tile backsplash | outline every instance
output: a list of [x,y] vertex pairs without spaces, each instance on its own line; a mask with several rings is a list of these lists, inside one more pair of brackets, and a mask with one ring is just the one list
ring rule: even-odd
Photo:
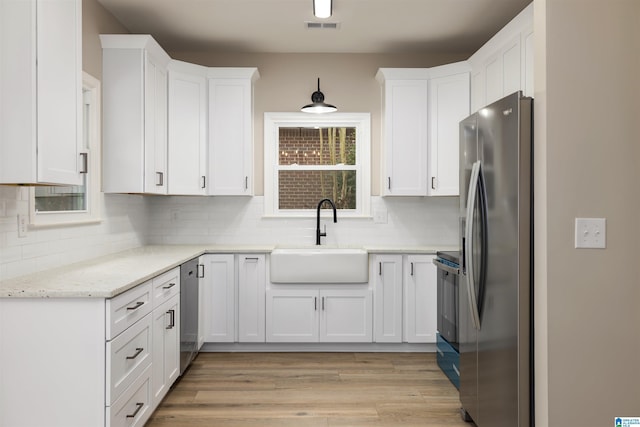
[[[103,195],[102,221],[96,224],[74,225],[55,227],[29,228],[25,237],[18,237],[18,215],[29,215],[29,187],[0,186],[0,279],[5,279],[109,254],[146,244],[278,245],[276,244],[311,245],[315,243],[315,218],[276,218],[264,217],[264,200],[263,196],[247,197],[191,197],[187,196],[149,197],[134,195]],[[327,228],[327,237],[323,237],[323,244],[332,245],[405,246],[455,246],[458,242],[458,197],[409,197],[393,198],[371,197],[372,211],[387,221],[376,222],[371,218],[338,218],[336,225],[328,217],[321,219]]]
[[29,215],[29,187],[0,186],[0,279],[5,279],[80,261],[132,248],[145,244],[148,214],[147,202],[143,196],[123,195],[103,195],[102,222],[95,224],[73,225],[50,227],[29,228],[25,237],[18,236],[18,215]]
[[[207,243],[223,245],[280,244],[315,245],[316,218],[278,218],[264,217],[264,196],[250,197],[174,197],[152,198],[150,202],[151,218],[148,231],[148,243],[169,244]],[[323,237],[323,244],[334,245],[403,246],[421,246],[432,245],[453,246],[458,243],[458,197],[413,197],[393,198],[371,197],[371,212],[382,212],[386,219],[386,223],[377,223],[371,218],[339,218],[335,225],[329,217],[321,219],[327,228],[327,237]]]

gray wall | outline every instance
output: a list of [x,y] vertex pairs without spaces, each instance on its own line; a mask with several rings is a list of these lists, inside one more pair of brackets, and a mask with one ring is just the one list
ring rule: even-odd
[[[638,223],[640,170],[640,78],[640,3],[636,0],[535,0],[536,71],[535,92],[536,256],[536,426],[612,426],[615,416],[640,416],[640,231]],[[574,217],[607,217],[607,250],[574,249]]]

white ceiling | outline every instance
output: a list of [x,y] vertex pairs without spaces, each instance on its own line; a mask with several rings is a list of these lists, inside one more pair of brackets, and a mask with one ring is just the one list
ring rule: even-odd
[[[132,33],[151,34],[167,51],[209,51],[251,53],[466,53],[474,52],[533,0],[333,0],[333,17],[323,20],[315,19],[312,12],[312,0],[97,0],[108,10]],[[305,21],[339,23],[339,29],[306,29]]]

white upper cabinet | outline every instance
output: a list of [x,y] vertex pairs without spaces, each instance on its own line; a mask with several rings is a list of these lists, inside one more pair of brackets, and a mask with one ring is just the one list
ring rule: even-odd
[[260,77],[257,68],[210,68],[208,72],[209,102],[209,186],[207,191],[208,195],[253,195],[253,83]]
[[150,35],[100,35],[103,51],[103,191],[109,193],[136,193],[167,194],[167,67],[171,59]]
[[525,96],[533,96],[533,3],[532,3],[511,21],[473,55],[468,61],[471,66],[471,111],[475,111],[512,93],[521,90]]
[[429,141],[428,145],[429,169],[428,196],[457,196],[459,192],[459,122],[469,115],[470,104],[469,65],[465,62],[460,62],[430,69],[429,92]]
[[440,196],[458,194],[458,122],[469,114],[469,67],[466,61],[432,68],[396,69],[380,68],[376,77],[383,86],[382,93],[383,116],[382,120],[383,196]]
[[0,184],[48,184],[81,185],[83,181],[82,173],[87,164],[86,152],[82,153],[82,51],[81,0],[28,0],[18,1],[0,0]]
[[201,66],[175,60],[169,62],[168,83],[168,193],[174,195],[205,195],[208,183],[206,167],[207,159],[207,68]]
[[428,132],[428,69],[407,69],[383,68],[378,71],[376,78],[382,85],[382,122],[383,184],[382,195],[427,196],[427,154]]

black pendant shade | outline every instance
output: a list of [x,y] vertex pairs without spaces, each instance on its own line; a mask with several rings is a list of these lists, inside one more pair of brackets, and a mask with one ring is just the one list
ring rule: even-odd
[[326,113],[333,112],[337,111],[337,107],[330,104],[324,103],[324,94],[320,90],[320,80],[318,77],[318,89],[312,94],[311,99],[312,103],[304,106],[301,109],[302,112],[315,113]]

